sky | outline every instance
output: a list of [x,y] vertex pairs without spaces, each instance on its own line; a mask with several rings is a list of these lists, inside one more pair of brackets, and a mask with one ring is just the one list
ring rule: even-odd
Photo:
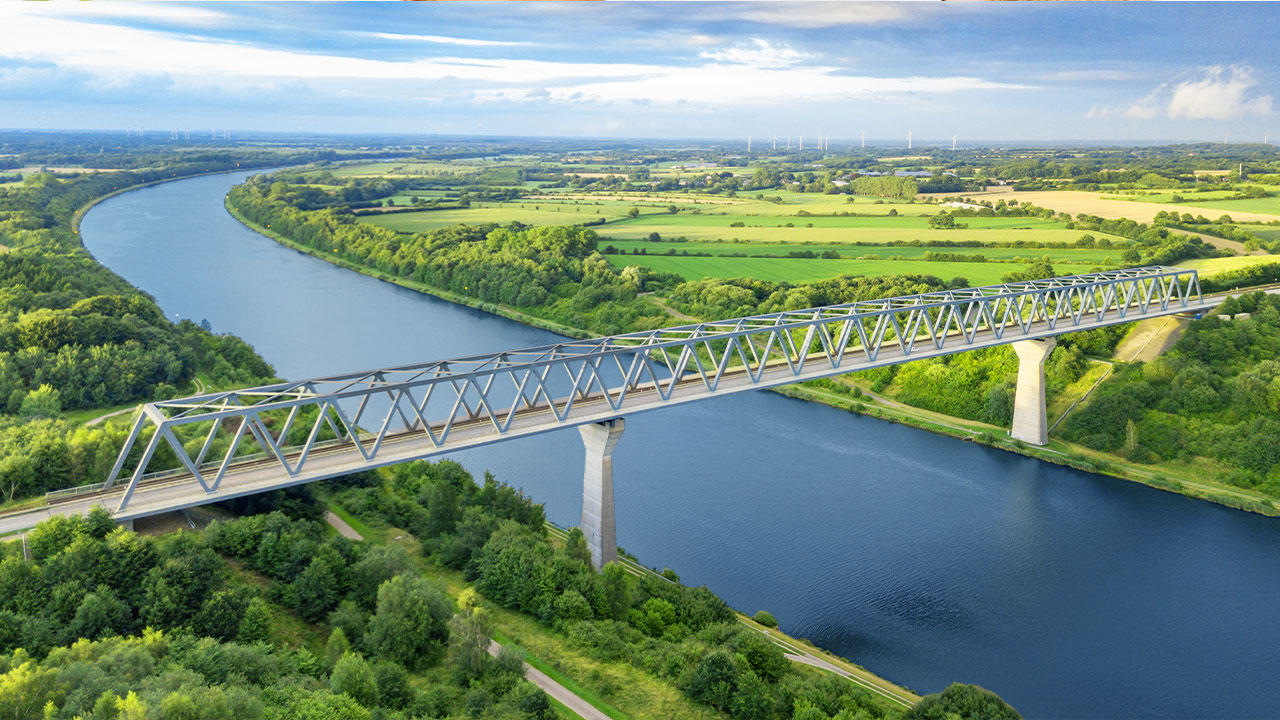
[[917,142],[1124,140],[1260,142],[1267,134],[1280,143],[1280,5],[1268,2],[1224,3],[691,2],[395,3],[177,3],[101,0],[85,3],[0,3],[0,128],[246,131],[735,139],[753,137],[756,144],[829,135],[832,143],[913,139]]

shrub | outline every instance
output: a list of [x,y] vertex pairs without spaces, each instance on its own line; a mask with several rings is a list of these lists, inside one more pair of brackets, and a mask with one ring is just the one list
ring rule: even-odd
[[778,622],[772,614],[766,610],[761,610],[756,612],[753,618],[759,624],[769,628],[778,628]]

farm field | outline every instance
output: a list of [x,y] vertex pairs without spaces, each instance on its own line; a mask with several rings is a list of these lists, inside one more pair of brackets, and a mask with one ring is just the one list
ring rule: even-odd
[[[730,227],[732,222],[743,222],[746,228],[759,227],[777,227],[789,224],[804,227],[811,225],[815,228],[899,228],[929,230],[929,217],[918,215],[888,217],[883,215],[867,216],[809,216],[777,215],[746,215],[735,212],[724,214],[708,214],[705,209],[701,215],[658,213],[642,213],[638,218],[619,221],[615,226],[621,227],[631,225],[682,227],[696,226],[721,228],[729,232],[736,232],[742,228]],[[1062,224],[1039,218],[997,217],[975,217],[959,219],[971,229],[1065,229]],[[1080,235],[1083,231],[1073,231]]]
[[823,245],[808,243],[777,244],[769,243],[690,242],[686,243],[668,242],[653,242],[642,240],[603,240],[599,243],[602,248],[611,246],[630,256],[642,250],[649,256],[662,256],[672,250],[678,253],[708,253],[723,255],[739,253],[751,256],[772,255],[784,255],[792,251],[807,251],[819,254],[825,251],[835,251],[845,256],[858,257],[872,255],[880,258],[899,257],[921,259],[928,252],[962,253],[968,255],[981,255],[989,259],[1010,261],[1015,260],[1029,261],[1047,256],[1053,262],[1104,264],[1119,260],[1123,250],[1085,249],[1015,248],[994,248],[899,246],[858,246],[845,243]]
[[533,209],[532,205],[522,210],[519,205],[505,204],[498,207],[473,207],[465,209],[427,211],[361,216],[360,221],[402,232],[424,232],[437,228],[460,224],[477,225],[488,223],[507,224],[513,222],[519,222],[529,225],[565,225],[578,224],[602,218],[624,218],[625,208],[594,208],[582,205],[581,212],[576,212],[573,206],[558,206],[553,209]]
[[1220,190],[1197,192],[1190,190],[1182,189],[1156,192],[1151,190],[1149,194],[1136,195],[1124,194],[1113,194],[1105,195],[1106,198],[1134,202],[1143,202],[1167,204],[1173,203],[1173,196],[1180,196],[1183,204],[1194,204],[1198,201],[1213,200],[1219,200],[1236,194],[1236,190]]
[[[1110,199],[1106,195],[1095,192],[1050,190],[1034,191],[1015,191],[1011,188],[1000,188],[981,193],[963,193],[964,196],[993,201],[1013,199],[1073,215],[1084,213],[1110,219],[1125,218],[1149,224],[1157,212],[1164,211],[1205,215],[1217,211],[1213,217],[1229,212],[1237,222],[1267,222],[1280,218],[1280,199],[1270,198],[1259,201],[1225,201],[1221,203],[1208,203],[1204,207],[1185,204],[1167,204]],[[1275,207],[1268,212],[1229,208],[1229,202],[1264,202],[1268,199],[1277,201]]]
[[[759,193],[743,193],[737,198],[680,192],[640,193],[628,192],[584,193],[574,188],[545,188],[544,192],[565,197],[593,201],[612,201],[630,205],[647,204],[687,204],[700,206],[703,213],[716,212],[721,209],[734,214],[793,215],[801,211],[817,214],[829,214],[847,212],[870,215],[888,215],[892,209],[900,215],[934,215],[942,209],[933,204],[896,202],[863,196],[831,195],[816,193],[799,193],[782,190],[770,190]],[[766,198],[780,198],[781,202],[757,199],[755,195],[762,195]],[[525,201],[541,199],[541,197],[529,197]],[[848,202],[851,196],[855,202]]]
[[[752,242],[799,243],[804,242],[833,244],[859,242],[882,244],[897,241],[940,241],[948,243],[967,241],[992,242],[1034,242],[1075,243],[1085,232],[1060,228],[1029,230],[1001,229],[982,229],[944,230],[891,226],[869,227],[712,227],[697,225],[666,225],[648,224],[640,218],[635,221],[612,223],[596,229],[601,236],[617,239],[644,239],[654,232],[667,239],[682,237],[692,241],[721,241],[735,239]],[[1094,232],[1094,237],[1106,237],[1116,244],[1128,244],[1127,240]]]
[[1196,270],[1203,276],[1209,276],[1226,271],[1235,270],[1255,265],[1280,263],[1280,256],[1272,255],[1251,255],[1220,258],[1204,258],[1188,260],[1178,263],[1178,266]]
[[1243,229],[1264,240],[1269,241],[1275,241],[1280,240],[1280,226],[1276,225],[1241,225]]
[[796,259],[746,258],[610,255],[609,261],[617,267],[640,265],[661,272],[674,272],[689,280],[697,280],[705,277],[722,278],[751,277],[764,280],[795,283],[826,279],[842,275],[887,275],[908,274],[933,275],[948,280],[962,276],[972,285],[996,284],[1004,274],[1018,269],[1018,265],[1006,263],[983,263],[833,259]]
[[[1230,214],[1236,219],[1252,219],[1236,217],[1241,213],[1253,213],[1269,215],[1280,219],[1280,197],[1272,196],[1271,197],[1218,201],[1197,206],[1202,208],[1206,211],[1214,211],[1219,214],[1225,213]],[[1212,218],[1218,215],[1209,216],[1205,211],[1206,216]],[[1190,204],[1188,199],[1182,204]]]

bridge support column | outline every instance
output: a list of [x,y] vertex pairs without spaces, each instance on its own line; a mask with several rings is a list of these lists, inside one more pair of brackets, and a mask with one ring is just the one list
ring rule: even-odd
[[1019,368],[1017,380],[1011,436],[1026,443],[1042,446],[1048,443],[1048,426],[1046,414],[1044,363],[1047,357],[1056,345],[1056,338],[1051,337],[1046,339],[1018,341],[1011,344],[1019,359]]
[[624,429],[624,421],[620,419],[580,426],[579,430],[585,446],[585,466],[583,490],[583,500],[580,526],[591,553],[593,566],[598,570],[606,564],[617,560],[617,549],[612,468],[612,454]]
[[117,522],[117,525],[129,531],[134,531],[134,519],[130,519],[122,520]]

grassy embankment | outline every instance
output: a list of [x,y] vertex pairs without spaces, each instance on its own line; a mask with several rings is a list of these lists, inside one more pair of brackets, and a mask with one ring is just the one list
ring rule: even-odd
[[[531,618],[485,601],[484,605],[493,621],[493,638],[500,643],[524,651],[527,662],[615,720],[664,720],[677,717],[693,720],[718,720],[727,716],[711,708],[694,702],[668,682],[650,675],[626,661],[600,661],[570,647],[559,632]],[[786,652],[793,654],[809,653],[852,675],[851,682],[871,692],[889,708],[905,709],[919,700],[919,696],[856,665],[779,631],[765,629],[739,612],[739,620],[766,634]],[[437,565],[422,557],[417,541],[402,529],[362,522],[334,502],[328,508],[363,535],[366,541],[378,544],[393,543],[404,546],[416,561],[420,572],[446,584],[450,596],[455,598],[469,585],[460,573]],[[632,558],[623,557],[620,562],[626,570],[637,575],[657,575]],[[548,523],[547,528],[554,542],[562,542],[567,538],[565,531]],[[797,671],[807,673],[825,672],[805,666],[796,666]]]

